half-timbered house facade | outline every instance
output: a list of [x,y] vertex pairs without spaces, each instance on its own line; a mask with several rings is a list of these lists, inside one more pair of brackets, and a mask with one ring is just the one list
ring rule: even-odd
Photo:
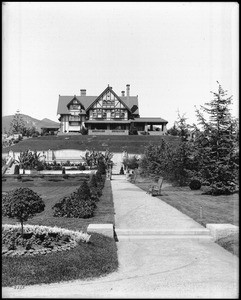
[[60,134],[69,134],[73,133],[77,134],[83,132],[83,129],[87,129],[89,135],[106,134],[114,135],[118,134],[123,135],[128,135],[131,128],[136,128],[139,133],[147,132],[150,134],[164,134],[166,131],[166,127],[167,121],[161,118],[140,118],[138,103],[138,96],[130,96],[130,85],[126,85],[126,96],[124,91],[121,92],[121,96],[118,96],[109,85],[99,96],[86,96],[86,90],[80,90],[81,92],[80,96],[63,96],[59,95],[59,98],[57,114],[59,114],[60,128]]

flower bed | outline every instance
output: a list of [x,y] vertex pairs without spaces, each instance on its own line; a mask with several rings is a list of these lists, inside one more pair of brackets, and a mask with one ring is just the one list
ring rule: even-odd
[[55,227],[40,226],[36,225],[25,225],[23,237],[21,235],[21,225],[15,225],[4,224],[2,227],[2,254],[5,256],[14,256],[18,255],[20,256],[25,255],[46,254],[52,252],[69,250],[74,247],[81,242],[88,243],[90,238],[90,235],[81,231],[72,231],[67,229]]

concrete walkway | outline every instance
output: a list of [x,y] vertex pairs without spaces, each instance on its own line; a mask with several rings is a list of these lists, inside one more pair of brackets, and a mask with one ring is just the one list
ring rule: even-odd
[[76,281],[45,285],[37,285],[18,289],[10,288],[2,288],[3,297],[34,298],[143,298],[238,298],[238,258],[225,250],[212,241],[208,231],[203,227],[178,211],[160,200],[147,194],[134,185],[126,181],[124,176],[113,176],[112,184],[116,218],[116,231],[119,242],[117,241],[119,262],[119,270],[105,277],[89,281]]

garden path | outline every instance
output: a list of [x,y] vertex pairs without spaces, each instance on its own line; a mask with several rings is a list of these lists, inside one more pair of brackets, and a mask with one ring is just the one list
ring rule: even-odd
[[238,298],[238,258],[213,242],[204,227],[157,198],[152,197],[131,183],[126,181],[125,176],[114,175],[111,180],[115,210],[115,227],[118,239],[117,245],[118,249],[119,267],[118,271],[98,279],[85,281],[81,280],[47,285],[36,285],[18,289],[10,288],[2,288],[2,294],[4,298],[16,297],[21,298],[37,297],[58,298],[189,298]]

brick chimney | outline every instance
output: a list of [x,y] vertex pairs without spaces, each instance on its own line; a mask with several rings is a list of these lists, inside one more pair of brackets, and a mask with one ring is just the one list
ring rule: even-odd
[[80,92],[81,92],[81,96],[86,96],[86,89],[81,89]]
[[128,83],[126,86],[126,96],[129,97],[130,95],[130,86]]
[[121,91],[122,95],[122,97],[125,97],[125,91]]

